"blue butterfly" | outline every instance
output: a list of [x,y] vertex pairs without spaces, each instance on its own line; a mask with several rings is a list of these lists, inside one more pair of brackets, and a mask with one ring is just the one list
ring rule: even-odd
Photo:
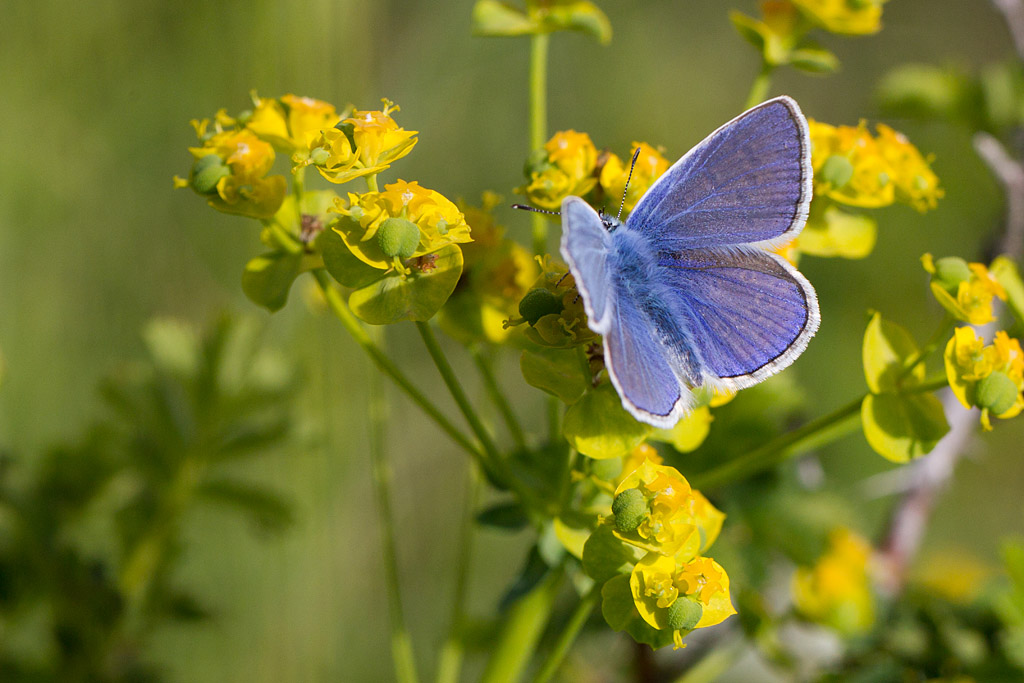
[[561,252],[574,278],[593,331],[603,336],[605,365],[625,408],[639,420],[660,428],[670,428],[693,407],[692,389],[701,386],[733,391],[753,385],[789,366],[803,351],[821,322],[818,304],[812,284],[784,259],[766,250],[792,240],[805,225],[812,194],[809,128],[795,100],[780,96],[756,106],[716,130],[668,169],[641,198],[625,222],[597,212],[579,197],[567,197],[561,204],[562,227]]

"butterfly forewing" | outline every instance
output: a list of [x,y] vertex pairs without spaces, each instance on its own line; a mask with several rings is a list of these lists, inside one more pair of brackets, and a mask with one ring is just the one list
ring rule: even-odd
[[609,284],[608,259],[612,249],[610,236],[599,215],[588,204],[578,197],[566,197],[561,208],[563,227],[561,253],[567,261],[584,301],[591,329],[602,335],[607,331],[608,313],[614,293]]
[[805,222],[811,195],[810,145],[807,125],[796,103],[788,97],[779,97],[749,110],[710,135],[671,167],[640,200],[628,220],[629,227],[646,235],[661,249],[669,251],[785,240],[799,232]]

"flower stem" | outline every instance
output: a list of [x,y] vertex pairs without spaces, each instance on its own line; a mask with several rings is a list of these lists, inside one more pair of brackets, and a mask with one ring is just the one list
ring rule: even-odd
[[465,602],[468,582],[469,568],[472,556],[472,547],[474,514],[479,497],[481,476],[475,463],[469,462],[467,469],[466,495],[459,537],[459,546],[458,557],[455,564],[456,569],[455,586],[448,636],[441,650],[436,681],[438,683],[458,683],[464,654]]
[[369,447],[374,493],[381,533],[381,542],[389,607],[392,655],[396,678],[399,683],[417,683],[418,679],[410,635],[405,625],[401,596],[390,492],[392,480],[392,470],[385,450],[385,426],[387,419],[388,407],[379,375],[372,371],[369,383]]
[[526,441],[522,427],[507,398],[501,389],[495,376],[491,360],[479,346],[473,345],[470,349],[470,353],[482,377],[485,388],[498,409],[517,448],[522,449],[526,448]]
[[518,680],[526,667],[548,620],[565,571],[560,567],[551,570],[531,591],[517,600],[509,609],[498,640],[481,678],[481,683],[512,683]]
[[860,396],[853,401],[831,413],[816,419],[761,446],[744,455],[691,478],[691,483],[694,487],[702,490],[718,488],[779,464],[802,450],[798,447],[812,441],[812,436],[816,445],[832,440],[825,435],[826,430],[836,430],[833,434],[827,435],[834,438],[845,432],[838,429],[843,422],[859,413],[864,396]]
[[763,62],[761,70],[753,83],[745,105],[746,110],[760,103],[766,98],[769,91],[774,70],[774,67]]
[[457,405],[469,424],[471,429],[482,445],[489,463],[496,463],[499,459],[499,454],[492,438],[470,402],[459,380],[443,352],[428,322],[417,321],[416,326],[430,355]]
[[[530,152],[541,149],[547,138],[547,100],[546,96],[549,35],[542,33],[531,35],[530,69],[529,74]],[[532,213],[533,252],[537,255],[543,255],[547,250],[547,220],[541,213]]]
[[378,368],[392,379],[405,394],[452,439],[467,452],[478,459],[484,457],[481,449],[459,430],[442,414],[435,408],[431,401],[416,388],[401,371],[374,342],[352,313],[338,291],[331,285],[330,278],[323,269],[311,271],[320,286],[330,308],[354,339],[371,358]]
[[930,339],[914,354],[905,362],[902,370],[896,379],[897,387],[908,376],[913,372],[914,368],[927,359],[946,338],[956,322],[955,318],[947,313],[942,320]]
[[563,628],[550,653],[533,679],[533,683],[545,683],[554,675],[561,664],[579,633],[601,598],[601,584],[595,584],[586,595],[582,597],[568,622]]

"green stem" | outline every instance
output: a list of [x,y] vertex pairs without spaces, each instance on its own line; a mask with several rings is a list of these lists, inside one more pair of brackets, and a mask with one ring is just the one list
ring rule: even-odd
[[381,542],[389,607],[392,657],[397,681],[401,683],[417,683],[418,679],[410,635],[405,625],[400,587],[391,499],[392,470],[385,449],[385,430],[388,408],[379,373],[372,372],[369,383],[369,404],[368,408],[370,427],[369,446],[374,493],[381,532]]
[[376,173],[371,175],[365,176],[365,178],[368,190],[372,192],[379,192]]
[[496,645],[481,678],[481,683],[513,683],[519,680],[533,653],[546,625],[563,578],[564,570],[560,567],[550,571],[539,584],[510,607]]
[[753,83],[744,108],[748,109],[764,101],[769,91],[774,70],[775,67],[763,62],[761,70]]
[[779,464],[798,452],[801,442],[809,441],[826,430],[837,427],[846,420],[858,414],[864,397],[860,396],[855,400],[827,415],[820,417],[757,448],[744,455],[691,478],[692,487],[704,490],[718,488]]
[[452,439],[467,452],[478,459],[483,457],[480,447],[471,441],[434,407],[430,400],[416,388],[393,362],[378,347],[352,313],[336,288],[331,285],[330,276],[324,271],[319,269],[311,272],[320,286],[330,308],[353,338],[371,358],[378,368],[392,379],[407,396]]
[[[842,423],[859,413],[867,392],[834,412],[818,418],[761,446],[740,457],[734,459],[708,471],[690,478],[692,487],[703,490],[719,488],[779,464],[813,446],[819,446],[830,442],[846,433]],[[927,393],[941,389],[949,384],[945,375],[933,377],[919,384],[903,389],[900,393],[904,395]]]
[[481,375],[486,390],[501,414],[508,430],[517,448],[526,449],[526,440],[522,427],[507,398],[501,389],[495,376],[491,360],[479,346],[471,346],[470,353]]
[[[530,67],[529,78],[530,152],[541,149],[547,140],[547,100],[546,96],[548,51],[550,36],[546,34],[533,34],[531,38]],[[547,220],[541,213],[532,213],[532,221],[533,249],[535,254],[542,255],[547,252]]]
[[468,583],[469,567],[472,556],[473,525],[476,506],[479,498],[481,477],[475,463],[469,462],[467,472],[466,496],[459,537],[459,550],[456,562],[456,581],[451,613],[449,633],[441,651],[436,679],[437,683],[458,683],[464,655],[465,603]]
[[896,380],[897,387],[908,376],[912,373],[915,367],[917,366],[933,353],[940,344],[945,341],[956,322],[955,318],[947,313],[927,343],[923,346],[904,363],[903,369],[897,377]]
[[482,445],[490,464],[499,462],[499,453],[489,433],[470,402],[458,378],[443,352],[428,322],[417,321],[416,326],[430,355],[457,405],[469,424],[471,429]]
[[580,601],[567,623],[562,630],[550,653],[533,679],[533,683],[545,683],[555,674],[587,620],[601,598],[601,584],[596,584]]

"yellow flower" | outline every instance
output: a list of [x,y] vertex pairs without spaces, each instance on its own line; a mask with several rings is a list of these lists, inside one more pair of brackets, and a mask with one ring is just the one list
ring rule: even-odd
[[[630,576],[630,585],[635,606],[642,617],[648,624],[659,630],[672,629],[676,647],[682,647],[682,637],[694,629],[717,625],[736,612],[731,602],[729,591],[729,578],[724,569],[711,558],[697,557],[681,561],[676,558],[651,552],[636,564]],[[674,623],[673,607],[681,600],[689,600],[697,606],[688,605],[688,618],[685,624]]]
[[[543,315],[524,330],[524,334],[532,341],[540,345],[557,348],[568,348],[583,345],[597,340],[598,336],[588,328],[583,302],[575,286],[575,281],[569,273],[566,265],[552,260],[548,254],[537,258],[543,271],[530,289],[546,289],[561,301],[561,312]],[[527,323],[526,318],[516,317],[507,321],[506,325],[513,326]],[[601,368],[593,368],[595,373]],[[599,361],[590,360],[592,364]]]
[[623,466],[620,474],[615,483],[617,487],[622,481],[636,470],[648,460],[655,466],[663,464],[663,459],[654,447],[647,443],[642,443],[634,448],[624,459]]
[[630,490],[639,490],[646,505],[646,513],[634,529],[615,528],[614,533],[619,539],[648,551],[690,559],[710,546],[718,536],[724,517],[702,494],[691,489],[685,478],[674,468],[657,464],[650,459],[646,459],[620,482],[615,492],[616,498]]
[[839,203],[866,208],[877,208],[901,201],[922,212],[935,207],[937,201],[944,193],[926,158],[901,134],[879,123],[877,138],[872,136],[863,120],[858,126],[836,126],[809,120],[816,197],[824,196]]
[[[275,157],[273,147],[246,130],[226,130],[209,135],[203,146],[189,149],[196,161],[190,182],[194,189],[208,198],[210,206],[223,212],[259,218],[271,218],[282,204],[288,186],[283,176],[265,177],[273,165]],[[203,175],[211,170],[218,171],[208,184],[200,185]],[[197,127],[197,132],[205,133],[205,122]],[[180,187],[190,183],[176,179],[176,185]]]
[[877,33],[881,27],[882,4],[887,0],[791,0],[807,17],[827,30],[838,34],[859,35]]
[[1007,296],[1005,290],[983,264],[977,263],[968,264],[957,258],[944,258],[934,263],[930,254],[926,254],[921,258],[926,271],[932,274],[930,288],[937,301],[950,313],[958,319],[976,325],[982,325],[994,320],[992,304],[993,296],[1005,300]]
[[380,269],[402,268],[400,257],[389,257],[384,253],[378,239],[374,239],[387,219],[396,218],[411,222],[419,232],[419,242],[408,258],[416,258],[436,251],[449,244],[471,242],[470,228],[456,205],[436,191],[421,187],[417,182],[398,181],[385,186],[385,192],[368,192],[360,195],[349,193],[347,202],[339,198],[335,200],[334,211],[348,218],[339,220],[334,227],[354,254],[365,263]]
[[262,139],[290,151],[306,148],[312,139],[318,136],[322,130],[331,128],[339,122],[340,118],[333,104],[310,98],[288,94],[278,99],[254,97],[255,105],[253,113],[246,121],[245,126]]
[[939,180],[930,167],[931,157],[926,159],[912,143],[902,134],[883,124],[877,124],[876,129],[878,133],[877,142],[881,155],[889,164],[892,170],[891,177],[896,188],[897,198],[923,213],[936,207],[938,199],[944,197],[944,191],[939,186]]
[[[609,154],[601,169],[599,182],[609,201],[617,205],[626,190],[624,212],[629,213],[654,182],[658,178],[669,168],[670,163],[659,151],[646,143],[634,142],[628,160],[625,162],[616,155]],[[629,179],[631,158],[637,149],[641,150]],[[626,186],[627,178],[629,182],[628,192]]]
[[874,605],[869,583],[868,566],[872,551],[866,541],[848,529],[838,528],[829,535],[829,548],[813,567],[800,567],[793,573],[792,592],[796,608],[808,618],[830,626],[846,634],[862,633],[870,627],[874,620]]
[[503,323],[518,312],[518,304],[539,274],[538,264],[529,252],[515,241],[504,236],[504,229],[496,223],[492,211],[502,200],[501,196],[485,191],[481,207],[460,206],[472,231],[473,241],[463,246],[464,266],[461,278],[452,296],[439,313],[441,326],[450,335],[469,344],[483,338],[495,344],[507,339],[512,330]]
[[584,196],[598,183],[594,173],[597,157],[597,151],[588,134],[569,130],[556,133],[545,145],[542,158],[529,169],[527,185],[516,189],[517,193],[525,195],[533,205],[551,210],[558,210],[563,199],[568,196]]
[[387,101],[383,111],[353,111],[352,116],[343,120],[338,126],[326,129],[309,141],[307,151],[298,153],[294,158],[297,164],[313,164],[324,178],[334,183],[341,184],[356,178],[379,173],[410,152],[417,142],[417,131],[408,131],[398,126],[390,114],[400,110]]

